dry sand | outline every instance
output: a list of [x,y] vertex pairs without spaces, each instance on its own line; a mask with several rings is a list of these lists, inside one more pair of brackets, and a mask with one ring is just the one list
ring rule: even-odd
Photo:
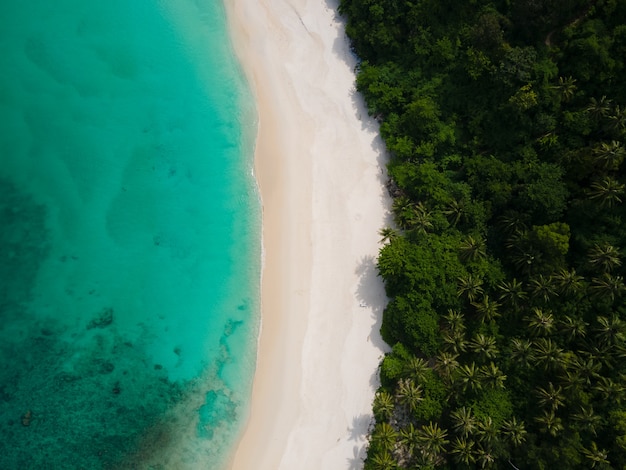
[[380,229],[385,225],[389,203],[385,189],[385,157],[376,122],[368,117],[360,97],[354,93],[354,60],[333,0],[225,0],[235,48],[256,98],[259,121],[256,152],[256,172],[262,197],[264,261],[262,285],[262,324],[249,420],[232,462],[232,470],[306,470],[362,468],[368,427],[372,421],[371,403],[378,384],[377,367],[386,347],[378,332],[386,295],[374,268]]

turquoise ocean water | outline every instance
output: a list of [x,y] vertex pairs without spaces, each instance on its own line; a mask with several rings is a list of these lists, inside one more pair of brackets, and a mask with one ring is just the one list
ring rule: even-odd
[[252,171],[252,156],[256,126],[253,102],[231,50],[221,0],[109,0],[100,3],[75,0],[3,0],[0,8],[0,469],[221,469],[245,418],[254,366],[259,307],[260,247],[260,206]]

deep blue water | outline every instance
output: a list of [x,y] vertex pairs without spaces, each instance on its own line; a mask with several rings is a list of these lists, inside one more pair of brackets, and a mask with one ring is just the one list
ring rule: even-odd
[[180,469],[220,469],[246,416],[254,364],[259,308],[260,244],[260,207],[251,167],[256,123],[252,99],[231,50],[221,0],[110,0],[101,3],[72,0],[0,1],[0,287],[0,469],[101,469],[143,468]]

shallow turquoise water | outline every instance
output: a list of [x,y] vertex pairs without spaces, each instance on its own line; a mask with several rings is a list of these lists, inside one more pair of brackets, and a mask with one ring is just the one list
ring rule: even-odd
[[255,118],[251,97],[230,49],[221,0],[199,0],[82,2],[78,0],[0,1],[0,279],[0,435],[0,469],[221,468],[245,417],[253,370],[258,326],[260,259],[260,209],[252,172],[252,155]]

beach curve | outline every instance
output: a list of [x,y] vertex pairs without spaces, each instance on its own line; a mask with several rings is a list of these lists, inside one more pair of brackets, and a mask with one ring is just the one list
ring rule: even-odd
[[388,223],[389,198],[384,188],[386,157],[376,122],[368,116],[361,98],[354,90],[354,68],[356,64],[333,0],[225,0],[233,44],[255,96],[259,118],[254,167],[262,198],[264,263],[262,285],[262,323],[249,419],[232,460],[231,470],[321,469],[362,468],[368,428],[372,421],[371,404],[378,382],[377,369],[382,356],[387,349],[378,332],[386,299],[382,282],[376,273],[375,260],[379,247],[378,230]]

